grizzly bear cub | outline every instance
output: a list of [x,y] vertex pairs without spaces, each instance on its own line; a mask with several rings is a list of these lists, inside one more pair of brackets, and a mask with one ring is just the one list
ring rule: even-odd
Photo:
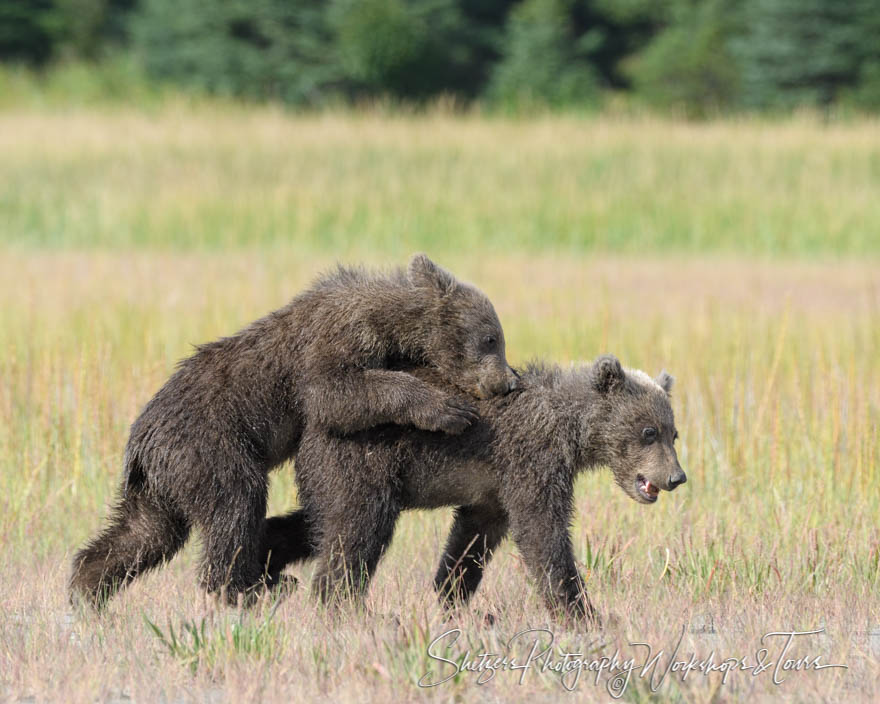
[[[515,392],[502,399],[479,402],[480,419],[456,438],[388,425],[340,438],[316,426],[307,427],[296,459],[296,474],[303,508],[281,519],[286,522],[288,541],[299,544],[299,558],[315,555],[318,561],[313,588],[322,599],[362,595],[391,537],[401,510],[457,506],[454,521],[434,583],[447,605],[466,601],[479,585],[485,567],[498,543],[510,532],[529,571],[549,605],[578,618],[595,616],[572,552],[569,531],[573,507],[573,484],[578,471],[603,465],[609,467],[622,490],[637,502],[653,503],[661,490],[670,490],[687,481],[673,446],[677,434],[669,397],[673,379],[663,372],[655,381],[643,372],[623,369],[615,356],[602,356],[592,365],[565,371],[553,366],[531,365],[522,374]],[[269,555],[270,570],[280,572],[284,565]],[[296,551],[288,545],[286,555]]]
[[[200,526],[205,538],[200,581],[209,592],[223,593],[232,604],[244,593],[249,602],[259,587],[271,585],[277,573],[266,578],[261,557],[276,540],[266,535],[267,474],[296,453],[306,421],[325,432],[349,433],[388,423],[458,434],[478,419],[470,397],[486,398],[509,391],[516,380],[506,361],[503,331],[491,302],[477,289],[458,280],[422,255],[414,256],[407,269],[383,275],[343,267],[321,278],[287,305],[258,320],[236,334],[199,347],[152,398],[132,426],[124,458],[124,473],[119,499],[104,530],[74,557],[71,592],[97,607],[140,574],[174,555],[188,538],[192,525]],[[431,368],[445,383],[445,391],[399,369],[403,366]]]

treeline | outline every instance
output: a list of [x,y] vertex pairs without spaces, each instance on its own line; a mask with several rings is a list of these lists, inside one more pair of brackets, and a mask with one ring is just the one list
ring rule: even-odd
[[151,78],[211,93],[310,106],[384,96],[417,102],[447,95],[463,102],[478,100],[504,107],[598,105],[609,92],[627,92],[653,106],[703,114],[734,109],[777,109],[845,104],[864,110],[880,111],[880,0],[0,0],[0,61],[43,67],[72,59],[99,62],[130,55]]

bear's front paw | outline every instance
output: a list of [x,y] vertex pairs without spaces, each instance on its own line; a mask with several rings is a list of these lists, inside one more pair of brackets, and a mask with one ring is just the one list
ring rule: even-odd
[[434,431],[441,431],[448,434],[456,435],[462,432],[479,419],[476,408],[466,401],[453,397],[449,397],[440,402],[435,409],[416,421],[416,425],[423,429]]

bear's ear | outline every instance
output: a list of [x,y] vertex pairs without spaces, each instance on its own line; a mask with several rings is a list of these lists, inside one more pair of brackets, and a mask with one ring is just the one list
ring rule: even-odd
[[457,281],[453,275],[435,264],[424,253],[414,254],[409,263],[407,273],[408,278],[414,286],[433,289],[444,295],[450,293],[456,286]]
[[656,382],[664,391],[668,396],[670,394],[674,384],[674,377],[664,370],[655,378]]
[[607,393],[622,388],[625,378],[625,373],[618,359],[612,355],[602,355],[594,363],[592,372],[593,384],[596,390],[603,393]]

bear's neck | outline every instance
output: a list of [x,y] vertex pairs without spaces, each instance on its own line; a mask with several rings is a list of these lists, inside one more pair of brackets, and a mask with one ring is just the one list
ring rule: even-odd
[[418,362],[424,361],[430,337],[431,320],[434,319],[431,301],[417,295],[411,288],[402,286],[389,287],[385,295],[365,301],[368,311],[368,319],[370,327],[377,340],[384,341],[392,355],[401,357],[401,361]]
[[592,387],[590,380],[591,365],[564,369],[555,365],[529,370],[533,382],[545,388],[548,412],[552,414],[553,422],[549,426],[554,437],[547,439],[556,446],[569,470],[574,474],[606,464],[604,449],[610,440],[608,419],[611,411],[606,398]]

